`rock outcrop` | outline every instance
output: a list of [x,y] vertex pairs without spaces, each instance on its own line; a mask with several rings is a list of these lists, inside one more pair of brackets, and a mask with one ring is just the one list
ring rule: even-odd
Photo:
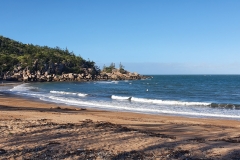
[[9,71],[5,73],[2,79],[10,81],[14,81],[33,82],[42,82],[63,81],[80,81],[107,80],[132,80],[145,79],[150,77],[144,76],[143,76],[137,73],[133,73],[126,71],[123,73],[119,72],[121,71],[117,69],[112,70],[112,73],[103,72],[97,73],[94,72],[92,68],[82,68],[81,73],[63,73],[59,74],[59,73],[63,67],[61,64],[55,64],[53,65],[46,65],[46,67],[42,70],[32,71],[27,68],[29,67],[24,68],[23,70],[21,66],[15,66],[13,71]]
[[100,77],[99,79],[102,80],[131,80],[146,79],[150,77],[144,76],[143,76],[135,72],[133,73],[126,71],[123,73],[119,72],[121,71],[117,69],[112,70],[112,73],[101,72]]
[[136,73],[132,73],[125,71],[123,66],[120,62],[119,70],[115,68],[115,64],[113,63],[102,71],[96,66],[94,61],[86,60],[80,56],[76,56],[73,52],[69,52],[68,48],[62,49],[58,47],[53,48],[46,46],[42,46],[30,44],[24,44],[20,42],[4,37],[0,35],[0,79],[15,81],[25,81],[23,82],[31,81],[33,82],[38,81],[42,82],[49,81],[80,81],[103,80],[117,80],[136,79],[140,79],[147,78]]

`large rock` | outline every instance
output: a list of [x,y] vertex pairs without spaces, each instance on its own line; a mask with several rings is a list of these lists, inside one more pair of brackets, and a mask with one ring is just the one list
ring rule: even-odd
[[56,75],[53,77],[53,81],[59,81],[60,79],[58,75]]
[[[118,69],[114,69],[109,73],[103,72],[99,74],[97,74],[93,68],[81,68],[80,72],[82,72],[80,74],[70,73],[65,73],[65,74],[62,72],[64,68],[66,63],[56,63],[48,62],[39,66],[38,65],[38,60],[36,59],[32,65],[33,69],[32,73],[28,68],[29,67],[23,68],[22,69],[22,64],[15,65],[13,71],[9,71],[0,75],[3,78],[7,80],[29,81],[43,81],[41,82],[48,81],[79,81],[100,80],[122,80],[139,79],[143,79],[148,78],[143,76],[142,76],[135,72],[131,73],[125,70],[122,72],[123,71]],[[36,69],[40,67],[39,71]],[[86,66],[81,66],[84,67],[88,67]]]
[[27,82],[29,77],[27,76],[29,75],[23,75],[23,81],[26,82]]
[[47,71],[49,70],[45,71],[44,75],[46,76],[49,75],[49,71]]
[[68,77],[70,80],[74,80],[75,77],[74,77],[73,73],[69,73],[68,76]]
[[27,69],[26,73],[27,75],[31,75],[31,74],[30,70]]
[[116,80],[118,80],[118,76],[114,74],[112,76],[111,74],[111,79]]
[[89,74],[84,78],[88,79],[92,79],[92,75],[90,74]]
[[36,74],[39,75],[41,75],[41,72],[38,70]]
[[83,74],[79,74],[78,73],[77,78],[81,78],[79,79],[83,78]]
[[22,75],[19,73],[14,73],[14,75],[12,77],[18,80],[18,79],[22,78]]
[[22,66],[19,66],[17,68],[19,72],[22,68]]
[[106,79],[107,80],[108,79],[108,75],[106,73],[102,73],[104,74],[101,74],[99,78],[102,79]]
[[138,76],[140,75],[136,72],[134,72],[133,75]]

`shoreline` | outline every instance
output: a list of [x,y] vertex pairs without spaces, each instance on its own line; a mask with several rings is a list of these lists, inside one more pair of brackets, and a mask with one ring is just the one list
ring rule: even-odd
[[[151,112],[146,112],[128,109],[122,109],[124,110],[119,109],[115,109],[107,107],[102,107],[104,108],[93,106],[94,105],[88,106],[85,105],[81,107],[83,107],[89,109],[114,112],[119,112],[134,113],[141,114],[162,116],[179,117],[189,118],[202,119],[208,119],[223,120],[227,120],[240,121],[240,118],[238,117],[225,116],[213,115],[197,115],[193,114],[181,113],[178,114],[176,113],[160,112],[155,113]],[[52,103],[58,105],[62,105],[74,107],[78,107],[80,105],[78,104],[67,104],[63,102],[50,101],[46,101],[38,98],[37,97],[33,97],[21,95],[17,95],[17,94],[2,92],[0,89],[0,94],[8,94],[8,96],[19,97],[26,99],[31,99],[38,102],[48,103]],[[31,83],[30,81],[29,83],[19,82],[15,82],[17,83],[5,83],[4,82],[3,87],[10,87],[25,84],[31,84]],[[32,83],[46,83],[46,82],[32,82]],[[61,82],[47,82],[49,83],[63,83]],[[1,83],[0,86],[1,88]]]
[[[104,159],[101,155],[105,154],[105,159],[120,159],[120,157],[127,157],[143,159],[180,159],[189,158],[220,159],[233,159],[240,156],[240,122],[235,120],[210,119],[198,118],[189,118],[176,116],[152,115],[136,113],[107,111],[102,110],[79,108],[72,106],[62,105],[40,101],[34,101],[16,96],[0,95],[0,120],[1,124],[0,129],[1,131],[0,136],[3,137],[0,141],[0,159],[15,157],[24,158],[37,158],[41,159],[47,157],[40,157],[46,154],[48,158],[59,158],[63,157],[73,159],[88,157],[92,154],[100,159]],[[37,150],[35,153],[28,150]]]
[[17,82],[13,81],[0,81],[0,87],[3,86],[13,86],[21,84],[23,84],[23,82],[19,82],[15,81]]
[[[136,115],[138,116],[159,118],[160,117],[166,119],[174,119],[174,118],[178,119],[185,120],[185,119],[198,122],[201,121],[210,121],[214,123],[216,122],[216,124],[223,121],[223,122],[227,121],[227,127],[228,125],[232,126],[232,122],[239,122],[239,128],[240,126],[240,120],[236,119],[213,117],[189,117],[181,115],[173,114],[163,114],[165,113],[159,114],[143,113],[139,112],[125,111],[114,110],[102,108],[92,107],[88,107],[75,105],[71,105],[63,103],[59,103],[47,101],[42,100],[35,97],[30,97],[18,95],[15,94],[2,92],[0,90],[0,99],[9,99],[8,102],[11,100],[18,100],[23,101],[27,103],[31,102],[33,105],[40,104],[44,106],[44,108],[48,105],[52,106],[53,108],[56,107],[56,108],[60,107],[62,109],[66,109],[67,111],[67,108],[75,110],[87,110],[97,112],[106,112],[118,114],[117,113],[123,114]],[[15,84],[9,84],[10,86],[14,86],[19,84],[17,83]],[[11,103],[13,105],[16,107],[19,107],[19,105]],[[3,103],[5,102],[0,102],[0,107]]]

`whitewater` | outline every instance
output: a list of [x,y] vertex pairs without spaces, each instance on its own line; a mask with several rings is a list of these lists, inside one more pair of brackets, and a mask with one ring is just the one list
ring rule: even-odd
[[61,104],[72,105],[79,107],[91,108],[115,111],[132,112],[148,114],[171,115],[184,116],[188,117],[209,118],[240,119],[240,76],[224,75],[213,75],[177,76],[165,76],[153,75],[153,78],[145,80],[123,81],[104,81],[82,82],[62,82],[40,83],[27,83],[19,85],[9,89],[1,90],[5,92],[18,95]]

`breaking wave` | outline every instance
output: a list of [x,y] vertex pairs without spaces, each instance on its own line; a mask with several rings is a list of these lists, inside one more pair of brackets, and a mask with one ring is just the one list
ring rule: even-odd
[[25,84],[21,84],[13,87],[14,88],[9,89],[9,91],[16,92],[30,91],[34,91],[35,92],[39,91],[39,88],[37,87],[29,86],[29,83],[23,83]]
[[239,119],[240,117],[240,115],[238,114],[233,115],[233,109],[231,112],[230,110],[225,112],[213,112],[215,111],[211,108],[209,108],[206,110],[197,111],[199,110],[188,112],[190,111],[185,110],[182,108],[178,108],[178,110],[172,110],[166,107],[167,108],[162,108],[162,109],[150,107],[149,108],[141,107],[136,107],[125,105],[121,103],[113,103],[113,104],[100,101],[101,102],[93,101],[84,101],[77,99],[67,98],[51,96],[49,98],[55,101],[62,103],[80,106],[95,107],[99,108],[100,109],[107,109],[125,111],[130,111],[140,113],[160,114],[170,114],[191,116],[208,117],[212,117],[231,118],[235,118]]
[[131,98],[132,97],[128,97],[118,96],[112,95],[111,98],[117,100],[130,100]]
[[169,101],[165,100],[167,101],[163,100],[153,99],[137,98],[133,97],[132,96],[131,101],[133,101],[147,103],[161,104],[164,105],[177,105],[192,106],[210,106],[211,104],[212,103],[196,102],[190,102],[174,101]]
[[74,92],[70,92],[60,91],[51,90],[53,91],[50,91],[50,93],[57,94],[70,95],[76,95],[82,97],[88,96],[86,95],[88,94]]

